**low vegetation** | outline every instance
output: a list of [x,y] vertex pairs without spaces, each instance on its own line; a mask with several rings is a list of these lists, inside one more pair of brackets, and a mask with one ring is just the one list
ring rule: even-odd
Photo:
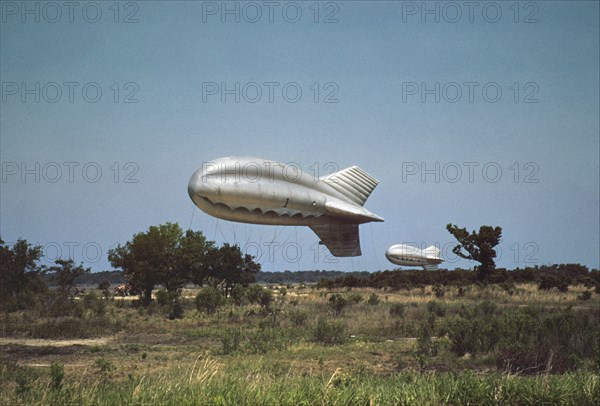
[[[158,404],[369,404],[527,404],[538,403],[597,404],[600,399],[600,332],[599,295],[593,292],[586,301],[578,298],[589,289],[582,285],[570,286],[566,293],[558,289],[540,290],[534,284],[516,284],[511,292],[499,286],[444,287],[445,294],[440,298],[434,286],[404,290],[361,288],[325,289],[295,285],[239,288],[227,298],[214,288],[185,288],[177,298],[170,297],[167,291],[155,290],[148,308],[136,299],[111,296],[105,299],[101,290],[90,289],[86,295],[67,301],[58,316],[48,312],[43,303],[34,308],[1,313],[2,341],[0,348],[0,404],[114,404],[135,405]],[[173,299],[178,301],[182,314],[173,319]],[[56,341],[30,342],[33,338],[60,339],[61,347]],[[88,343],[69,343],[68,339],[88,339]],[[104,338],[108,341],[96,345],[94,338]]]

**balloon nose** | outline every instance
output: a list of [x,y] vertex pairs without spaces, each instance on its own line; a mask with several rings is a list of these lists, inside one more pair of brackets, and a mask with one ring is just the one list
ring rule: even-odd
[[198,169],[191,177],[188,184],[188,194],[192,199],[196,196],[203,197],[207,197],[210,193],[211,188],[205,177],[203,179],[203,174],[201,169]]
[[393,257],[393,253],[391,248],[388,248],[388,249],[385,253],[386,258],[389,260],[391,260]]

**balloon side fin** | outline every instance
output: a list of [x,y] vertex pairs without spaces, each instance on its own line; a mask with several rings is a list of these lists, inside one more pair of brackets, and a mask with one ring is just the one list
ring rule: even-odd
[[359,236],[358,224],[321,224],[309,226],[317,235],[321,239],[320,243],[326,246],[333,256],[340,257],[360,256],[361,252]]
[[325,182],[331,187],[346,197],[350,201],[361,206],[363,205],[379,182],[373,177],[357,166],[353,166],[329,175],[321,177],[320,180]]
[[361,206],[341,201],[329,201],[325,203],[325,209],[326,213],[332,216],[341,217],[355,221],[358,223],[363,222],[376,221],[380,222],[385,220],[383,218],[368,211],[368,210]]

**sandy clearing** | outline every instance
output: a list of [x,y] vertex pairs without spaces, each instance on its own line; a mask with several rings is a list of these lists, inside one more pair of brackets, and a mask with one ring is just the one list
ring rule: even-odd
[[[42,368],[48,367],[48,369],[51,365],[51,363],[32,363],[22,362],[24,363],[19,363],[19,365]],[[80,369],[89,367],[89,365],[84,363],[72,363],[66,364],[65,362],[64,366],[67,368]]]
[[91,346],[96,345],[104,345],[114,340],[114,337],[100,337],[102,338],[84,339],[61,340],[45,339],[12,338],[0,338],[0,345],[14,344],[26,346],[47,347],[47,346],[54,347],[63,347],[75,345]]

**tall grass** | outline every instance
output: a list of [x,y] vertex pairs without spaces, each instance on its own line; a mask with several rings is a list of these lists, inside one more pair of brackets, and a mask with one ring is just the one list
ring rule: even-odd
[[505,404],[554,404],[597,405],[600,401],[600,384],[598,375],[573,374],[526,377],[511,375],[481,375],[470,372],[438,374],[407,372],[385,377],[349,372],[339,368],[332,374],[325,375],[299,376],[288,370],[259,369],[261,365],[249,365],[243,370],[226,370],[218,360],[208,357],[198,360],[190,370],[184,371],[180,370],[152,377],[144,376],[119,385],[100,382],[76,383],[64,385],[59,391],[39,378],[24,392],[13,396],[4,391],[0,396],[0,403],[20,405],[68,404],[137,405],[257,405],[276,404],[287,405],[310,404],[318,405],[353,404],[447,405],[466,404],[490,405]]

